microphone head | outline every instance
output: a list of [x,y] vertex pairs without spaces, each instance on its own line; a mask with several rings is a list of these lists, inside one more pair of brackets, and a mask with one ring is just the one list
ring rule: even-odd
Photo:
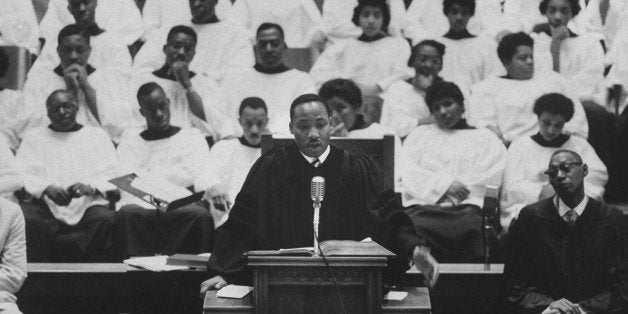
[[320,176],[316,176],[312,178],[311,185],[311,197],[312,201],[317,202],[322,202],[324,198],[325,190],[325,179]]

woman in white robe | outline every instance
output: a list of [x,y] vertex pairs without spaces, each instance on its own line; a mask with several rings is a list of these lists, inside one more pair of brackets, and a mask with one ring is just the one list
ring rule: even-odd
[[410,77],[411,72],[406,63],[410,54],[410,48],[407,42],[403,38],[389,36],[386,31],[390,21],[390,12],[388,6],[382,1],[364,1],[354,9],[353,22],[361,28],[363,32],[359,38],[350,38],[336,43],[323,52],[311,69],[310,74],[318,87],[328,80],[338,78],[351,79],[357,84],[365,95],[375,95],[388,88],[391,83],[398,79]]
[[549,177],[545,172],[552,154],[558,150],[570,150],[579,154],[588,166],[588,174],[584,179],[585,191],[586,195],[597,200],[602,200],[608,178],[607,168],[600,159],[591,145],[583,138],[562,133],[564,124],[572,118],[574,111],[574,104],[570,99],[561,94],[551,93],[541,97],[535,102],[534,111],[538,118],[539,132],[533,136],[521,137],[515,140],[509,147],[506,170],[504,176],[504,188],[502,192],[500,221],[503,228],[508,229],[513,219],[517,217],[520,210],[527,205],[552,196],[555,193],[549,182]]

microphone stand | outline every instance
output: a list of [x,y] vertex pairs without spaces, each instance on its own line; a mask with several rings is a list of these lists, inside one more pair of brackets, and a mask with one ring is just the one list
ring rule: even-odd
[[314,255],[317,256],[321,256],[320,247],[319,248],[318,238],[319,216],[321,206],[321,202],[316,200],[313,204],[314,210],[313,226],[314,238]]

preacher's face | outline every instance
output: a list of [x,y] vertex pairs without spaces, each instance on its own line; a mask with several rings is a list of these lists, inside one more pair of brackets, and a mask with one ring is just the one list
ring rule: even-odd
[[261,134],[269,131],[268,130],[267,125],[269,120],[267,116],[267,112],[262,108],[253,109],[249,107],[245,107],[239,119],[240,124],[243,129],[243,134],[246,140],[252,145],[259,145],[261,140]]
[[556,138],[561,134],[563,129],[566,122],[566,118],[563,115],[546,112],[542,112],[538,118],[538,123],[541,136],[546,140],[550,141]]
[[588,174],[588,166],[584,163],[571,153],[563,152],[553,156],[550,161],[549,167],[546,173],[549,177],[550,183],[559,196],[573,195],[578,189],[582,189],[584,177]]
[[78,104],[75,98],[67,92],[59,92],[47,102],[46,107],[48,116],[52,125],[56,130],[65,131],[69,130],[76,125],[76,117],[78,110]]
[[257,35],[255,48],[256,58],[258,63],[267,68],[272,68],[283,64],[283,56],[286,45],[278,29],[274,28],[270,28],[259,32]]
[[291,132],[294,136],[300,151],[307,156],[312,157],[319,157],[327,148],[329,144],[331,134],[330,115],[322,102],[309,102],[300,104],[295,107],[294,112],[289,125]]
[[550,0],[548,4],[547,8],[544,14],[548,20],[549,24],[554,27],[562,26],[567,24],[573,17],[573,12],[570,4],[568,0]]
[[429,45],[423,45],[418,48],[418,52],[414,61],[412,65],[416,72],[425,75],[431,75],[436,76],[442,69],[442,58],[436,48]]
[[471,10],[469,7],[458,4],[453,4],[449,9],[446,15],[450,25],[450,30],[459,32],[465,30],[470,19],[473,15],[471,14]]
[[76,24],[83,25],[87,25],[95,23],[95,12],[97,5],[97,0],[68,0],[68,9],[72,16],[74,17]]
[[217,0],[189,0],[189,4],[192,16],[194,21],[198,21],[201,22],[215,14],[215,7],[217,3]]
[[515,53],[512,57],[511,60],[504,63],[504,66],[506,69],[509,77],[516,80],[527,80],[532,78],[534,74],[534,64],[533,51],[532,47],[528,46],[518,46]]
[[91,52],[91,48],[89,43],[87,39],[82,35],[77,34],[64,37],[57,48],[57,52],[59,56],[61,63],[64,68],[69,66],[73,64],[77,64],[82,66],[86,66]]
[[166,64],[171,65],[177,61],[181,61],[185,62],[189,64],[194,57],[195,53],[196,43],[191,35],[181,32],[175,33],[168,39],[168,41],[164,47],[163,50],[166,56]]
[[170,121],[169,100],[163,91],[159,89],[156,89],[148,95],[141,97],[139,101],[140,103],[140,113],[145,117],[148,129],[159,130],[167,130],[170,126]]

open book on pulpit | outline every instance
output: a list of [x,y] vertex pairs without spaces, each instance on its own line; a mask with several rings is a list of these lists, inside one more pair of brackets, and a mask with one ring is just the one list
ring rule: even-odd
[[[374,257],[393,257],[396,255],[374,241],[332,240],[328,240],[319,243],[321,251],[325,256],[330,257],[356,256],[367,257],[373,256]],[[299,248],[293,248],[274,250],[259,250],[251,251],[244,253],[248,256],[313,256],[314,252],[313,247],[303,247]]]
[[109,180],[112,184],[162,211],[169,211],[192,203],[201,199],[205,192],[193,193],[187,189],[147,174],[139,175],[132,173]]

